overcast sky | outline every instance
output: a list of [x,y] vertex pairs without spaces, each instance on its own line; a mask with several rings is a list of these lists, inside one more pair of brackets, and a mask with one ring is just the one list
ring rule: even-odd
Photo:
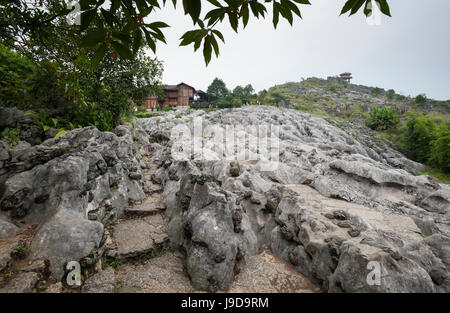
[[382,16],[381,26],[368,26],[362,12],[350,17],[338,15],[346,0],[311,0],[312,6],[301,5],[303,20],[295,19],[292,28],[287,21],[281,19],[277,29],[273,29],[271,17],[260,20],[251,17],[246,29],[240,29],[238,35],[231,30],[227,18],[218,28],[224,34],[226,43],[220,46],[220,55],[217,60],[214,55],[210,64],[206,68],[200,48],[195,54],[192,46],[178,47],[180,37],[185,30],[193,29],[192,22],[188,16],[184,16],[181,5],[176,10],[170,5],[150,17],[155,20],[163,20],[172,26],[165,31],[168,45],[159,44],[157,50],[158,58],[164,62],[164,83],[169,84],[184,82],[204,91],[215,77],[222,78],[230,90],[237,85],[252,84],[257,91],[279,84],[313,76],[323,78],[346,71],[353,72],[353,83],[392,89],[405,95],[415,95],[425,92],[429,97],[441,100],[450,99],[450,0],[390,0],[392,18]]

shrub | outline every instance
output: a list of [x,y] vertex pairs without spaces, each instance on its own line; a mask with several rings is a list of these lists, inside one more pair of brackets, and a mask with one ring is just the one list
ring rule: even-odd
[[386,94],[386,96],[389,100],[393,100],[395,95],[395,91],[393,89],[389,89]]
[[231,106],[234,108],[235,107],[242,107],[242,103],[243,104],[241,99],[239,98],[233,98],[231,102]]
[[177,110],[174,108],[166,105],[162,107],[161,110],[165,112],[173,111]]
[[229,97],[225,97],[220,99],[215,102],[215,106],[218,108],[231,108],[231,99],[230,101]]
[[138,118],[149,118],[159,116],[161,115],[157,113],[143,112],[139,112],[134,115]]
[[450,173],[450,121],[446,121],[440,125],[437,129],[436,134],[437,139],[431,144],[432,148],[430,162],[434,166],[435,166],[445,172]]
[[3,130],[1,139],[7,141],[11,147],[16,146],[18,142],[20,139],[20,130],[17,128],[7,128]]
[[369,116],[366,120],[367,126],[375,130],[386,130],[396,125],[400,121],[397,119],[397,115],[396,110],[384,107],[382,108],[377,107],[370,112]]
[[416,96],[415,100],[416,104],[421,105],[426,104],[427,100],[427,98],[425,94],[420,94]]
[[371,92],[373,94],[371,95],[377,96],[381,94],[382,93],[382,89],[378,87],[374,87],[376,88],[373,88]]
[[424,116],[420,117],[414,117],[407,122],[407,128],[404,141],[404,146],[406,153],[408,157],[414,160],[422,163],[426,163],[430,159],[433,142],[436,138],[436,126],[434,122],[430,119]]

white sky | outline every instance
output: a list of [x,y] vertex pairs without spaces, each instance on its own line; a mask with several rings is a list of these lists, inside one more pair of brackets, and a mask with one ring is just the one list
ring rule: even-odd
[[[450,99],[450,0],[389,0],[393,18],[382,16],[381,26],[368,26],[362,12],[349,18],[338,14],[346,0],[311,0],[312,6],[301,6],[303,20],[296,18],[292,27],[283,18],[275,31],[272,24],[271,9],[265,19],[258,20],[251,16],[246,29],[240,28],[238,35],[232,30],[227,19],[218,28],[225,35],[225,44],[220,44],[220,55],[218,59],[213,55],[210,65],[206,67],[204,62],[201,48],[194,54],[193,46],[179,47],[179,39],[185,30],[194,29],[190,17],[184,15],[181,4],[174,10],[171,4],[155,14],[151,14],[152,21],[162,20],[172,27],[164,29],[168,44],[157,44],[157,57],[164,62],[164,83],[175,84],[182,81],[204,91],[215,77],[222,78],[230,90],[237,85],[252,84],[257,91],[279,84],[313,76],[323,78],[346,71],[353,72],[353,83],[381,87],[387,89],[393,88],[400,93],[414,96],[420,93],[426,93],[428,97],[443,100]],[[206,14],[207,10],[202,10],[202,14]]]

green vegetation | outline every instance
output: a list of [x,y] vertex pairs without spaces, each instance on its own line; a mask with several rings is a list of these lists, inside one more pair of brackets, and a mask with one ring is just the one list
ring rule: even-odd
[[239,86],[235,87],[232,92],[228,90],[224,81],[218,78],[215,78],[208,88],[207,91],[209,101],[214,107],[221,108],[241,107],[244,104],[248,104],[252,103],[256,101],[257,97],[251,84],[246,85],[245,87]]
[[393,109],[387,108],[385,107],[381,108],[377,107],[372,110],[369,114],[369,116],[366,120],[367,126],[375,130],[386,130],[395,126],[399,121],[397,118],[397,112]]
[[29,86],[27,82],[32,76],[35,69],[35,67],[32,62],[7,48],[4,45],[0,44],[0,77],[3,77],[0,81],[0,106],[5,107],[21,107],[23,103],[23,100],[26,95],[26,91]]
[[427,98],[425,94],[420,94],[416,96],[415,99],[416,104],[421,105],[422,105],[426,104],[427,100]]
[[381,89],[382,88],[376,87],[372,89],[372,95],[377,96],[381,95],[381,94],[383,90]]
[[157,116],[161,116],[160,115],[159,113],[142,112],[139,112],[134,115],[138,118],[149,118]]
[[450,173],[450,121],[447,121],[441,124],[437,127],[436,134],[436,139],[432,142],[433,146],[431,152],[431,156],[429,162],[438,168],[442,169],[445,173]]
[[6,140],[9,144],[12,147],[16,146],[18,142],[20,139],[20,130],[17,128],[5,128],[1,134],[1,138],[2,140]]
[[124,264],[120,258],[109,259],[105,257],[102,260],[102,268],[105,269],[109,267],[113,268],[116,271]]
[[[166,42],[163,30],[169,26],[165,22],[156,20],[151,16],[169,3],[175,5],[180,4],[187,16],[188,13],[197,29],[186,31],[181,37],[180,46],[192,45],[197,51],[203,43],[203,54],[206,64],[210,62],[213,50],[217,57],[219,53],[218,40],[225,41],[221,32],[216,29],[216,25],[226,21],[234,31],[238,32],[240,24],[245,28],[251,15],[255,18],[266,18],[267,8],[273,8],[271,20],[275,29],[278,25],[280,17],[288,21],[292,26],[295,15],[301,18],[300,4],[307,5],[311,4],[308,0],[258,1],[230,0],[223,2],[208,0],[213,6],[209,11],[205,12],[200,0],[167,1],[163,0],[131,0],[127,1],[81,0],[80,5],[81,12],[80,26],[70,25],[69,30],[74,33],[78,32],[82,34],[80,43],[93,49],[92,58],[90,62],[94,67],[112,52],[117,54],[126,59],[131,59],[138,50],[146,46],[156,52],[156,42]],[[0,16],[2,16],[2,29],[0,33],[1,41],[14,45],[13,41],[17,38],[22,42],[26,38],[52,38],[53,33],[48,31],[48,26],[58,19],[64,19],[73,10],[66,3],[62,1],[39,1],[39,5],[32,1],[2,1]],[[348,13],[352,15],[361,10],[368,17],[372,12],[369,0],[347,0],[340,14]],[[384,14],[390,16],[390,10],[387,0],[376,0]],[[144,17],[153,22],[145,24]],[[89,56],[85,51],[83,56]]]
[[441,172],[441,171],[434,169],[430,169],[427,171],[420,172],[421,175],[427,175],[431,177],[435,180],[440,183],[446,184],[450,184],[450,174]]
[[[92,56],[92,49],[81,46],[80,35],[65,31],[67,24],[63,19],[50,27],[49,31],[55,32],[51,38],[46,39],[38,38],[32,39],[14,51],[0,45],[0,71],[10,77],[0,82],[0,90],[2,94],[0,106],[14,106],[24,110],[32,110],[39,113],[28,113],[43,132],[52,127],[59,127],[63,129],[72,129],[76,127],[95,126],[101,130],[111,130],[133,114],[135,105],[141,103],[150,90],[159,90],[162,68],[161,63],[144,55],[144,51],[139,51],[132,60],[117,59],[112,52],[111,57],[103,60],[96,68],[92,68],[89,61]],[[88,53],[90,57],[83,57],[83,52]]]
[[402,152],[409,158],[415,161],[425,164],[430,168],[427,174],[433,177],[438,181],[446,183],[450,181],[450,121],[448,120],[438,123],[429,115],[416,115],[408,113],[404,115],[409,119],[403,121],[391,129],[386,132],[388,139],[392,141],[397,147]]
[[386,93],[386,95],[387,99],[392,100],[394,99],[395,95],[395,91],[393,89],[389,89]]
[[140,260],[145,262],[146,261],[160,256],[171,250],[170,246],[166,243],[163,244],[158,246],[156,246],[154,247],[148,251],[145,251],[147,252],[141,254],[139,257]]
[[164,106],[160,109],[164,112],[175,111],[176,109],[172,107],[165,105],[167,106]]
[[404,148],[407,155],[414,160],[423,163],[427,163],[431,156],[431,150],[433,142],[436,138],[436,125],[429,118],[421,116],[422,117],[414,117],[406,123],[407,129],[404,135]]

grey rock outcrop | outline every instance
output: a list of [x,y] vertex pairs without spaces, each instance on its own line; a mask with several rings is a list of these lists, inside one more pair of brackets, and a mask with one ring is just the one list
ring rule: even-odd
[[[0,141],[0,246],[3,269],[9,265],[18,242],[9,240],[27,228],[31,237],[29,259],[49,260],[50,273],[59,280],[64,276],[66,262],[83,260],[94,266],[110,246],[115,246],[107,257],[135,257],[162,246],[168,238],[172,247],[186,252],[186,269],[194,288],[213,292],[230,288],[237,273],[266,248],[324,291],[335,292],[449,292],[450,249],[449,187],[415,172],[423,167],[407,159],[387,143],[375,141],[366,128],[337,125],[320,117],[291,110],[272,107],[252,106],[242,108],[207,112],[180,110],[156,117],[138,120],[133,131],[121,125],[113,132],[101,132],[93,127],[74,130],[57,139],[49,139],[40,145],[11,148]],[[115,278],[109,269],[92,276],[84,287],[84,291],[95,290],[113,291]],[[103,226],[123,214],[128,215],[109,232]],[[228,128],[234,131],[233,142],[224,141],[221,130]],[[269,133],[259,134],[260,126],[275,128]],[[37,282],[32,276],[26,276],[26,287]],[[153,162],[147,163],[143,156],[149,154]],[[174,118],[181,113],[185,119]]]
[[19,228],[13,225],[14,221],[24,225],[40,225],[31,243],[30,257],[49,259],[51,272],[57,279],[61,279],[65,271],[64,264],[70,261],[78,261],[92,253],[101,246],[104,238],[103,225],[114,216],[121,216],[130,203],[143,200],[145,196],[143,189],[142,175],[135,141],[129,128],[120,125],[113,133],[100,131],[93,127],[74,130],[57,139],[50,139],[37,146],[28,145],[20,149],[9,149],[1,152],[2,165],[0,195],[0,236],[7,237],[19,232]]
[[[201,152],[194,151],[189,157],[181,160],[174,152],[180,152],[180,146],[176,139],[162,141],[155,157],[162,160],[154,178],[164,185],[163,197],[167,210],[169,239],[173,247],[182,248],[187,252],[187,270],[195,288],[213,291],[228,289],[237,270],[245,259],[255,254],[266,244],[273,252],[326,291],[333,292],[445,292],[450,286],[448,271],[448,251],[450,229],[447,191],[448,186],[437,183],[427,176],[417,176],[414,168],[421,169],[421,165],[408,160],[388,145],[375,143],[367,146],[368,134],[355,128],[352,135],[320,117],[291,110],[255,106],[243,108],[208,112],[197,111],[188,115],[190,121],[201,117],[202,132],[192,137],[193,122],[187,123],[192,142],[207,142],[207,147]],[[275,168],[257,160],[226,158],[222,137],[216,135],[220,127],[230,126],[241,127],[235,138],[246,137],[250,142],[260,124],[280,126],[278,135],[279,153]],[[177,124],[169,118],[162,122],[154,118],[141,120],[139,125],[149,133],[166,132],[166,138]],[[255,151],[250,144],[244,146],[243,156]],[[380,275],[373,274],[379,268]]]

